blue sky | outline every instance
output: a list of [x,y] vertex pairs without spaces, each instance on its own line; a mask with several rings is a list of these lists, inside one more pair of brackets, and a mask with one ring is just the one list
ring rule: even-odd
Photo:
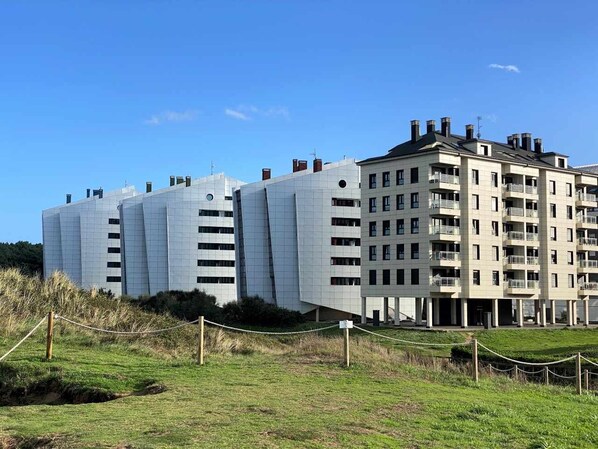
[[509,133],[524,132],[543,138],[545,149],[568,153],[574,166],[598,161],[598,2],[464,1],[389,2],[303,1],[196,1],[8,2],[0,3],[0,152],[2,168],[0,179],[0,241],[41,241],[41,210],[63,203],[66,192],[76,200],[84,197],[86,188],[116,189],[127,184],[142,190],[146,180],[153,181],[155,189],[166,186],[170,175],[207,176],[213,160],[215,170],[248,182],[259,180],[262,167],[271,167],[274,176],[290,172],[292,158],[311,159],[313,150],[326,161],[377,156],[409,137],[409,121],[452,117],[453,132],[463,132],[464,126],[482,115],[482,137],[504,141]]

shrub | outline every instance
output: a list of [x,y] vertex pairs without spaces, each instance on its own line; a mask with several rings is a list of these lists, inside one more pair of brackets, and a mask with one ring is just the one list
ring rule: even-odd
[[281,308],[273,304],[266,303],[263,299],[258,296],[240,298],[237,302],[232,302],[224,305],[223,310],[224,319],[228,322],[239,323],[251,325],[262,326],[284,327],[293,326],[305,322],[305,317],[299,312]]
[[196,289],[190,292],[176,291],[170,291],[162,292],[150,297],[145,296],[140,297],[136,303],[144,310],[162,314],[167,312],[176,317],[183,320],[193,321],[202,315],[208,320],[219,321],[223,320],[222,310],[216,303],[216,297]]

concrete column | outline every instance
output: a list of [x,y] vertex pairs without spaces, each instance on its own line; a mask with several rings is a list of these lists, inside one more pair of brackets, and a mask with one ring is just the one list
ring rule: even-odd
[[578,315],[577,304],[577,300],[573,300],[572,302],[572,306],[573,314],[572,313],[573,319],[573,326],[576,326],[578,322]]
[[395,313],[394,324],[398,326],[400,325],[400,299],[399,297],[395,297],[394,300],[394,309]]
[[457,301],[454,297],[450,299],[451,313],[451,325],[457,326]]
[[315,320],[316,322],[320,322],[320,307],[317,307],[315,311]]
[[556,325],[556,301],[554,300],[550,300],[551,306],[550,323],[554,325],[555,323]]
[[383,300],[383,316],[384,324],[388,324],[389,320],[389,299],[388,297],[384,297]]
[[415,314],[415,319],[416,325],[422,325],[422,298],[415,298],[415,309],[416,307]]
[[440,307],[439,303],[440,299],[438,298],[433,298],[432,302],[433,304],[433,324],[435,325],[439,325],[440,323]]
[[534,300],[534,320],[536,325],[541,325],[541,319],[540,304],[540,300],[538,299],[539,300]]
[[572,306],[573,301],[572,300],[568,300],[566,301],[567,305],[567,325],[569,326],[573,326],[573,310],[572,312],[573,304]]
[[426,327],[428,328],[432,328],[434,320],[433,317],[434,312],[433,311],[433,302],[432,298],[427,298],[425,299],[426,303],[427,319],[426,323]]
[[499,308],[498,299],[492,299],[492,326],[496,328],[500,327],[499,326]]
[[461,298],[461,327],[463,328],[467,328],[468,326],[468,302],[467,298]]
[[546,300],[544,299],[540,301],[540,326],[542,327],[546,327],[547,322],[547,318],[546,309],[547,309],[546,304]]
[[362,297],[361,300],[361,324],[365,324],[367,323],[366,308],[366,303],[367,297]]
[[583,299],[584,313],[584,326],[589,326],[589,299],[585,299],[584,301]]
[[517,326],[519,327],[523,327],[523,319],[524,321],[523,313],[523,301],[522,299],[518,299],[516,300],[517,304]]

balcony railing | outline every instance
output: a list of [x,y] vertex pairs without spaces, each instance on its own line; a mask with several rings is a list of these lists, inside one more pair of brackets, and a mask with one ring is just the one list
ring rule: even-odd
[[538,193],[538,188],[535,186],[529,185],[525,185],[525,192],[526,194],[530,194],[537,195]]
[[526,217],[537,218],[538,218],[538,211],[534,209],[526,209]]
[[510,184],[505,184],[503,187],[506,192],[524,193],[524,185],[522,184],[518,184],[508,183]]
[[598,246],[598,239],[594,238],[587,238],[583,237],[585,238],[580,238],[578,239],[578,243],[579,245]]
[[527,256],[526,259],[526,264],[529,265],[539,265],[539,258],[534,256]]
[[582,192],[577,192],[576,195],[576,199],[580,201],[584,201],[595,202],[597,201],[597,198],[595,194],[584,193]]
[[505,259],[505,263],[508,264],[522,264],[522,265],[526,263],[526,259],[525,256],[510,255]]
[[460,209],[460,204],[458,201],[443,199],[439,199],[435,200],[431,200],[430,203],[430,209],[436,209],[440,208],[453,209],[457,210]]
[[459,287],[460,285],[460,278],[454,277],[435,277],[431,278],[431,286],[442,287]]
[[432,260],[439,261],[459,261],[461,260],[459,252],[443,251],[437,251],[432,253],[431,258]]
[[581,216],[576,218],[578,223],[587,224],[598,224],[598,220],[597,217],[593,216]]
[[519,216],[521,217],[525,216],[525,211],[523,208],[515,207],[510,207],[505,209],[505,215],[510,216]]
[[526,240],[529,241],[537,241],[539,240],[539,236],[538,233],[526,233]]
[[431,226],[430,230],[430,234],[433,235],[439,234],[450,235],[460,235],[460,229],[458,226],[440,225],[434,225],[436,226]]
[[510,231],[505,234],[507,239],[510,240],[523,240],[525,239],[525,235],[523,232],[515,231]]
[[580,260],[578,263],[579,267],[582,268],[598,268],[598,260]]
[[444,183],[458,185],[460,184],[460,181],[459,176],[452,175],[441,173],[434,173],[430,178],[430,183]]
[[579,289],[584,290],[598,290],[598,282],[583,282],[579,284]]
[[535,280],[529,280],[509,279],[507,285],[508,288],[523,289],[527,288],[530,289],[535,289],[539,288],[539,281]]

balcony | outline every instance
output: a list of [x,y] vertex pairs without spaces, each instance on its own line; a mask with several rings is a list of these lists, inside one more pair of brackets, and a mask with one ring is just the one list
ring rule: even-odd
[[458,201],[443,199],[438,199],[436,200],[430,200],[430,206],[431,214],[436,215],[445,215],[456,216],[460,215],[460,204]]
[[598,282],[580,282],[579,287],[578,294],[581,296],[598,295]]
[[583,237],[585,238],[580,238],[578,239],[577,248],[578,251],[598,251],[598,239],[594,238],[589,238]]
[[459,176],[452,175],[441,173],[434,173],[429,180],[431,188],[436,189],[459,190],[460,186],[460,181]]
[[430,279],[430,291],[438,293],[454,293],[460,291],[460,278],[454,277],[442,277],[436,276]]
[[455,267],[459,267],[461,264],[461,258],[459,252],[445,251],[436,251],[431,253],[430,265],[432,266]]
[[598,260],[580,260],[578,263],[578,271],[581,273],[598,273]]
[[506,290],[506,294],[523,295],[533,295],[537,293],[539,288],[539,281],[535,280],[527,280],[511,279],[507,281]]
[[442,241],[457,242],[461,240],[460,232],[460,228],[456,226],[442,225],[430,226],[430,235],[432,240],[438,241]]
[[504,216],[506,221],[514,221],[521,222],[525,221],[525,209],[518,207],[509,207],[504,210]]
[[579,228],[594,229],[598,229],[598,221],[597,217],[593,216],[578,216],[577,219],[577,227]]
[[508,270],[519,270],[532,269],[536,268],[539,264],[539,257],[527,256],[511,255],[504,259],[505,269]]
[[598,206],[597,202],[597,198],[595,194],[590,194],[581,192],[577,192],[576,197],[576,207],[589,207],[593,208]]
[[503,185],[503,197],[509,197],[522,198],[525,196],[538,195],[538,188],[535,186],[520,184],[511,183]]

